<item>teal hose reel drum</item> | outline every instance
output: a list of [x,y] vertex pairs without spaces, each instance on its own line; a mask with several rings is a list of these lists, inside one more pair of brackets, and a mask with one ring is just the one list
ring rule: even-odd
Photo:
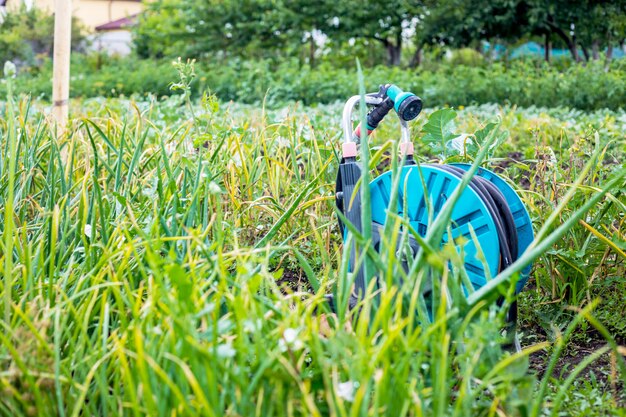
[[[478,289],[486,284],[488,277],[493,277],[510,265],[528,248],[533,239],[533,231],[530,217],[523,203],[513,188],[494,172],[480,168],[453,208],[451,220],[451,232],[453,240],[462,235],[467,238],[463,247],[466,272],[474,288]],[[421,111],[422,103],[418,97],[393,85],[383,85],[379,91],[365,96],[366,104],[371,108],[367,116],[367,131],[372,132],[392,108],[400,119],[401,131],[400,150],[405,156],[397,193],[398,198],[396,206],[399,215],[408,218],[413,229],[424,237],[429,226],[429,219],[435,219],[448,198],[459,185],[463,175],[471,166],[466,164],[434,165],[416,165],[413,157],[414,149],[410,139],[407,122],[416,118]],[[336,204],[347,220],[358,230],[362,230],[360,193],[353,193],[361,174],[361,169],[356,160],[358,142],[361,135],[361,125],[353,130],[352,113],[361,96],[353,96],[345,103],[343,115],[344,142],[342,146],[343,155],[339,168],[336,187]],[[373,241],[375,248],[380,237],[377,233],[385,223],[392,193],[392,173],[388,171],[373,179],[370,183]],[[355,290],[357,295],[365,293],[367,282],[360,269],[355,274]],[[528,279],[530,271],[530,265],[522,273],[515,289],[520,292]],[[349,265],[355,265],[357,256],[353,247]],[[509,315],[509,320],[515,320],[516,308],[514,304]],[[426,198],[430,199],[434,213],[428,213]],[[340,221],[340,227],[346,240],[349,233]],[[409,242],[414,253],[421,248],[414,242]],[[484,261],[480,260],[479,250],[484,254]],[[446,234],[443,244],[451,237]]]

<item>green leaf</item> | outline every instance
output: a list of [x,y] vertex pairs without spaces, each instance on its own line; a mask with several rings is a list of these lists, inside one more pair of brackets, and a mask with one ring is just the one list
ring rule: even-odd
[[190,278],[187,272],[183,267],[177,264],[172,264],[165,267],[166,271],[174,287],[177,288],[179,300],[185,302],[191,297],[192,289],[192,283]]
[[112,192],[113,197],[114,196],[118,203],[124,206],[126,205],[127,201],[127,199],[123,196],[120,194],[116,192]]
[[477,131],[476,131],[474,135],[478,144],[482,144],[491,133],[498,125],[499,124],[495,123],[491,122],[492,123],[489,123],[483,128]]
[[432,113],[422,130],[426,134],[422,139],[422,141],[431,145],[434,150],[445,153],[445,143],[459,135],[453,133],[454,125],[453,120],[456,118],[457,114],[453,109],[441,109]]
[[479,147],[486,142],[490,135],[495,135],[496,138],[492,145],[490,145],[489,152],[488,156],[492,156],[495,150],[505,142],[509,137],[509,133],[507,130],[501,131],[499,130],[500,124],[499,122],[490,122],[483,128],[475,132],[474,136]]

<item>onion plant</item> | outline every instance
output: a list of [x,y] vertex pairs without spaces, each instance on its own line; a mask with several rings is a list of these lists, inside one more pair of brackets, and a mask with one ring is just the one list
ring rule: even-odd
[[[379,253],[369,246],[369,232],[353,233],[353,243],[367,248],[368,274],[386,278],[371,287],[356,309],[330,314],[325,296],[351,280],[336,227],[333,190],[338,126],[324,107],[306,114],[294,106],[280,114],[221,104],[208,94],[199,105],[174,99],[140,102],[91,100],[75,107],[68,136],[58,139],[38,102],[12,96],[8,78],[9,94],[0,124],[0,206],[4,214],[1,245],[0,415],[205,416],[436,416],[556,414],[579,366],[552,400],[548,372],[539,382],[528,370],[528,355],[551,348],[550,372],[576,326],[585,320],[600,331],[608,343],[584,362],[611,351],[624,381],[623,348],[593,315],[594,302],[587,305],[552,347],[546,342],[526,346],[519,354],[502,350],[504,312],[492,302],[498,295],[511,299],[516,275],[531,259],[540,259],[582,222],[600,233],[601,224],[588,214],[593,207],[623,207],[624,168],[583,187],[601,152],[595,152],[589,163],[569,185],[565,196],[541,227],[538,241],[512,268],[493,278],[486,288],[466,296],[460,289],[463,281],[463,260],[451,244],[440,245],[457,194],[453,195],[421,243],[423,248],[407,275],[397,264],[396,236],[408,227],[405,218],[394,218],[387,228]],[[375,171],[389,150],[394,158],[398,153],[396,142],[375,143],[371,154],[363,150],[363,163]],[[478,151],[470,174],[486,160],[493,137],[487,137]],[[302,277],[302,285],[283,287],[279,281],[286,271]],[[587,201],[573,210],[567,207],[581,192]],[[433,297],[425,298],[422,289],[431,284]],[[393,161],[394,181],[398,181],[398,163]],[[61,163],[61,151],[67,150],[68,164]]]

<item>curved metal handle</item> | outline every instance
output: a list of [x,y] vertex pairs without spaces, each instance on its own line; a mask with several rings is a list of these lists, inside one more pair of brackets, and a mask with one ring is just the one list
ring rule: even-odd
[[[354,108],[361,98],[359,95],[355,95],[346,101],[343,111],[342,126],[344,133],[344,143],[350,143],[355,142],[355,140],[352,123],[352,115]],[[407,122],[399,117],[401,125],[401,143],[410,143],[410,132],[408,128]],[[371,96],[365,95],[365,101],[367,105],[379,105],[384,99],[383,97]]]

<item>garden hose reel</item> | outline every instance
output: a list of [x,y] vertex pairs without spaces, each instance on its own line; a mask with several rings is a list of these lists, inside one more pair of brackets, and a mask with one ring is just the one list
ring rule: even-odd
[[[451,211],[450,236],[444,234],[442,245],[453,238],[458,251],[463,254],[464,265],[471,284],[476,290],[485,285],[489,277],[493,277],[510,265],[528,248],[534,238],[530,216],[517,193],[505,180],[493,172],[480,167]],[[404,165],[400,168],[396,206],[397,215],[407,219],[413,230],[423,237],[449,197],[460,184],[463,176],[471,168],[469,164],[431,165],[416,165],[413,157],[414,149],[410,139],[407,121],[415,118],[421,110],[422,104],[419,98],[411,93],[407,93],[392,85],[381,86],[379,92],[365,95],[365,103],[372,108],[367,115],[366,128],[370,134],[393,107],[399,118],[401,129],[400,150],[404,156]],[[361,96],[353,96],[346,102],[343,112],[343,152],[336,183],[336,204],[344,219],[350,222],[357,231],[362,231],[360,194],[355,188],[361,176],[361,168],[357,162],[357,143],[361,135],[361,125],[353,130],[352,113]],[[392,172],[387,170],[369,183],[372,220],[372,243],[375,249],[380,242],[382,230],[387,221],[392,193]],[[359,257],[355,245],[351,245],[349,269],[355,274],[353,305],[365,293],[369,283],[361,268],[353,271]],[[516,288],[516,293],[520,292],[528,279],[531,267],[527,266],[520,275]],[[421,249],[414,239],[408,238],[411,252],[416,253]],[[345,243],[350,232],[339,219],[339,224]],[[403,266],[408,273],[407,265]]]

